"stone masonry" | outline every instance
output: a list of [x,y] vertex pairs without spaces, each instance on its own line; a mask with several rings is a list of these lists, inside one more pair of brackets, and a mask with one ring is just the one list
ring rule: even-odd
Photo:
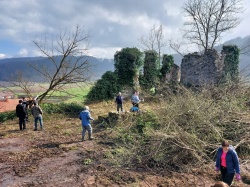
[[182,59],[181,68],[181,78],[180,82],[185,85],[188,86],[194,86],[196,87],[215,84],[219,82],[223,76],[223,71],[225,55],[219,54],[215,49],[207,51],[204,55],[199,55],[198,53],[194,53],[183,56],[185,57]]

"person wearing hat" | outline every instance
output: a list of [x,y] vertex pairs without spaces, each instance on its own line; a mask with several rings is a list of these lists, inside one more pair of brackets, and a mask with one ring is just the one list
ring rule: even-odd
[[82,109],[84,110],[80,112],[79,119],[81,120],[82,124],[82,141],[84,141],[84,139],[86,131],[88,131],[88,138],[89,140],[93,140],[95,138],[93,137],[92,136],[92,127],[90,121],[90,120],[94,120],[91,116],[90,111],[89,113],[89,108],[90,107],[86,106]]

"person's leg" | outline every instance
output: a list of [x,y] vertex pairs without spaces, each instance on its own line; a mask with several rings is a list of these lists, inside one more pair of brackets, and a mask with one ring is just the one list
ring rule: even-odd
[[34,120],[34,130],[37,131],[37,125],[38,117],[35,117]]
[[86,131],[86,126],[83,126],[82,124],[82,141],[84,141],[84,139]]
[[119,114],[119,104],[117,104],[117,111]]
[[26,118],[23,118],[23,123],[22,121],[23,126],[23,130],[26,129]]
[[121,112],[123,112],[123,104],[120,104]]
[[224,182],[228,184],[230,186],[231,185],[234,178],[234,174],[230,174],[226,173],[225,176],[224,180],[226,180]]
[[22,119],[23,118],[19,117],[19,129],[22,130]]
[[43,128],[43,121],[41,116],[38,117],[38,118],[40,125],[41,131]]
[[92,128],[90,124],[87,126],[86,127],[88,131],[89,140],[95,139],[92,137]]
[[220,168],[221,172],[221,179],[224,183],[225,181],[225,176],[227,172],[227,170],[223,167],[221,165],[221,170]]
[[120,108],[122,112],[123,111],[122,108],[122,104],[117,104],[117,109],[118,113],[119,113]]

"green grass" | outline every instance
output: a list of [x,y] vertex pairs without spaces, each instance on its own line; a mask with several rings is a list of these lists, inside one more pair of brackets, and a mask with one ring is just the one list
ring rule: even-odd
[[[52,98],[49,100],[52,100],[54,96],[55,97],[62,97],[62,102],[68,102],[66,103],[77,102],[81,102],[81,103],[85,101],[86,97],[90,90],[92,86],[91,84],[84,84],[80,85],[80,87],[74,84],[69,84],[71,85],[66,85],[64,88],[64,92],[58,91],[53,92],[51,95]],[[33,86],[32,88],[32,96],[36,96],[41,94],[44,92],[40,91],[44,88],[48,87],[48,84],[46,83],[42,84],[38,83]],[[18,95],[26,95],[26,93],[19,87],[8,87],[8,90],[10,90],[14,92],[17,98]],[[6,88],[2,87],[0,87],[0,91],[2,90],[6,90]]]

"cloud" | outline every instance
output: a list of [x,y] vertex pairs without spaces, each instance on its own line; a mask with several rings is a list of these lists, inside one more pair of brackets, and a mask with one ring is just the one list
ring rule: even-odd
[[113,58],[115,53],[116,53],[116,52],[121,50],[121,48],[105,47],[107,48],[92,48],[88,51],[88,55],[93,56],[99,58]]
[[[104,55],[108,55],[113,59],[112,49],[119,49],[125,47],[138,47],[138,40],[141,36],[146,35],[153,26],[162,24],[165,31],[165,39],[175,38],[180,36],[178,30],[183,26],[184,18],[182,7],[187,0],[149,0],[145,1],[137,0],[128,0],[124,1],[110,0],[73,0],[75,1],[64,0],[0,0],[0,40],[8,40],[15,41],[20,47],[18,51],[22,49],[27,49],[27,54],[24,50],[20,53],[23,55],[33,55],[35,46],[32,44],[32,40],[42,37],[46,34],[57,34],[61,31],[68,29],[73,29],[76,25],[83,26],[87,29],[91,30],[90,50],[93,55],[97,56]],[[241,34],[248,35],[250,29],[248,25],[250,14],[249,10],[244,12],[242,25],[224,38],[229,39],[229,36],[241,36]],[[247,0],[245,7],[250,7],[250,2]],[[11,54],[13,56],[19,54]]]
[[6,58],[6,55],[1,53],[0,54],[0,59],[5,58]]
[[19,52],[19,56],[22,57],[27,57],[28,55],[28,51],[25,49],[21,49]]

